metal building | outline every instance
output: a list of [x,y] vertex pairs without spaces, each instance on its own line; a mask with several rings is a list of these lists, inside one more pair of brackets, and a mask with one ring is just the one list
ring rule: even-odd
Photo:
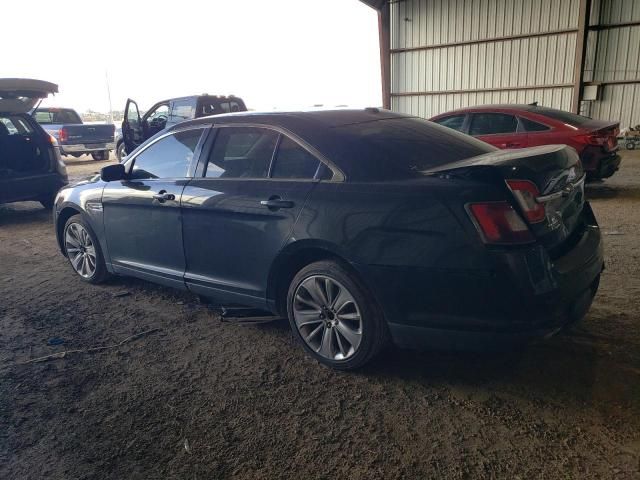
[[541,105],[577,112],[596,118],[619,120],[622,127],[640,125],[640,0],[361,0],[378,10],[384,104],[386,108],[426,117],[464,106],[495,103],[528,103],[536,101]]

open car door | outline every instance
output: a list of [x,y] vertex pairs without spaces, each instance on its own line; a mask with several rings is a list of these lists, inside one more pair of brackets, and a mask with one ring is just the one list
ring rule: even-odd
[[50,94],[58,93],[58,85],[45,81],[30,79],[6,78],[0,78],[0,112],[17,114],[26,113],[33,109],[39,101],[45,98]]
[[144,141],[144,136],[142,120],[140,115],[138,106],[136,102],[130,99],[128,99],[126,104],[124,118],[122,125],[122,135],[126,153],[129,154]]

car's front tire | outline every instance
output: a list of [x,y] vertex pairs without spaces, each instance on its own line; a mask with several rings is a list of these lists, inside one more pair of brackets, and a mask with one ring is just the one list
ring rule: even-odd
[[387,327],[381,311],[375,300],[359,279],[356,274],[338,262],[329,260],[312,263],[300,270],[290,284],[287,299],[289,321],[294,334],[308,353],[321,363],[335,369],[348,370],[359,368],[369,361],[382,349],[387,339]]
[[73,269],[83,281],[94,284],[101,283],[109,276],[100,246],[96,236],[89,224],[85,221],[81,215],[77,214],[69,218],[65,224],[63,232],[63,242],[65,253],[70,264]]

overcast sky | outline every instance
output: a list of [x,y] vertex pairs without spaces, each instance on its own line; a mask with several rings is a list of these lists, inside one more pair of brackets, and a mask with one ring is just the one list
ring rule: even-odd
[[2,4],[2,28],[4,41],[0,63],[0,77],[21,77],[47,80],[58,84],[60,93],[42,105],[73,107],[80,111],[91,109],[105,112],[109,110],[106,76],[108,72],[113,110],[122,110],[128,96],[137,100],[141,108],[146,109],[158,100],[192,94],[234,94],[244,98],[249,108],[261,110],[309,107],[315,105],[381,106],[377,19],[376,12],[357,0],[192,0],[146,2],[131,0],[88,1],[58,0],[28,2],[28,12],[25,2],[7,1]]

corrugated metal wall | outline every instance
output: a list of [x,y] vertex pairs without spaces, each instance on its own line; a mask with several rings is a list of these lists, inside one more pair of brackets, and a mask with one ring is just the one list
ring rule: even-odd
[[[426,117],[462,106],[489,103],[537,102],[559,108],[570,109],[571,101],[579,0],[407,0],[391,4],[391,88],[393,109]],[[524,38],[503,38],[522,35]],[[543,33],[551,35],[536,36]]]
[[[614,82],[640,80],[640,25],[631,25],[590,31],[585,66],[585,82]],[[604,84],[600,86],[599,99],[593,102],[584,102],[582,112],[595,118],[619,120],[622,127],[640,125],[640,82],[625,84]],[[614,25],[640,21],[640,0],[593,0],[590,25]]]
[[[465,106],[496,103],[529,103],[537,100],[539,104],[571,111],[574,70],[580,2],[576,0],[393,0],[390,4],[391,90],[391,109],[426,117]],[[640,25],[589,31],[584,82],[604,82],[640,79]],[[621,120],[623,126],[640,123],[640,84],[601,85],[599,101],[583,102],[582,111],[594,117]],[[640,0],[592,0],[591,25],[615,24],[640,20]]]

